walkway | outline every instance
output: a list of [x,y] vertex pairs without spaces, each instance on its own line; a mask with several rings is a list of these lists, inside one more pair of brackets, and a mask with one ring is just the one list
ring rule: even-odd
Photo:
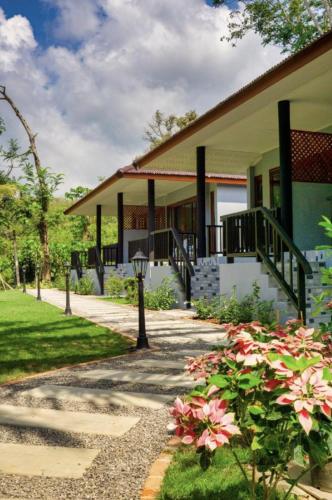
[[[192,388],[192,380],[183,373],[186,355],[196,355],[209,349],[224,336],[220,328],[193,321],[190,317],[190,312],[174,311],[165,313],[147,312],[147,329],[152,343],[157,349],[130,354],[109,360],[38,376],[16,384],[0,387],[0,499],[96,499],[137,500],[151,464],[163,448],[169,438],[166,429],[170,420],[168,407],[177,394],[182,394]],[[137,335],[137,310],[128,306],[118,306],[94,297],[72,296],[73,312],[90,320],[128,334]],[[64,307],[64,293],[52,290],[42,290],[42,298],[55,305]]]
[[[150,311],[146,310],[146,326],[147,332],[151,340],[154,345],[162,345],[194,343],[215,342],[220,338],[220,328],[219,326],[198,321],[192,319],[193,312],[184,310],[158,311]],[[71,293],[71,307],[74,314],[85,318],[91,321],[107,327],[121,333],[131,335],[136,337],[138,329],[138,313],[137,308],[125,305],[119,305],[95,296],[82,296]],[[42,300],[57,306],[63,309],[65,308],[65,292],[52,289],[41,289]],[[29,290],[29,293],[36,295],[35,290]]]

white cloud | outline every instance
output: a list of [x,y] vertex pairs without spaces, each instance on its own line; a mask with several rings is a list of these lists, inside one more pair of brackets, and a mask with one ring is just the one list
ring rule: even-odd
[[[279,50],[273,47],[262,48],[258,36],[250,35],[235,48],[219,41],[226,24],[227,8],[211,9],[200,0],[84,0],[80,11],[72,11],[73,0],[56,0],[60,9],[61,31],[57,34],[67,40],[81,40],[80,48],[73,50],[61,43],[46,50],[35,50],[35,43],[29,22],[20,16],[5,20],[4,16],[0,17],[0,43],[3,58],[11,61],[10,65],[1,63],[0,69],[8,89],[37,131],[44,164],[66,174],[66,187],[80,183],[95,185],[97,176],[109,175],[116,169],[130,161],[147,147],[142,140],[145,125],[157,108],[167,112],[182,113],[192,108],[201,113],[262,72],[280,59]],[[2,42],[1,33],[11,31],[14,19],[15,29],[20,30],[16,44],[6,45]],[[7,110],[8,128],[15,132],[20,130]],[[101,18],[98,8],[104,10]],[[56,30],[60,29],[57,21]]]
[[4,11],[0,8],[0,68],[4,71],[11,71],[22,55],[23,55],[28,51],[34,49],[37,45],[29,22],[26,18],[19,15],[16,15],[6,21]]

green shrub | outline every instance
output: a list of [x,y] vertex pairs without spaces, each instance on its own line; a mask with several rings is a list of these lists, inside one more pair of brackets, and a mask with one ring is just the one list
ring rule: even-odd
[[128,277],[123,280],[123,284],[126,295],[126,298],[129,303],[136,305],[138,304],[138,294],[137,279],[133,277]]
[[176,301],[175,292],[171,285],[171,279],[165,278],[162,282],[162,284],[154,290],[146,290],[144,297],[145,301],[145,305],[148,309],[159,310],[168,310],[175,306]]
[[112,297],[120,297],[121,295],[124,291],[124,280],[120,277],[115,274],[111,274],[107,280],[106,279],[105,288],[106,292]]
[[216,319],[221,323],[232,323],[236,325],[240,323],[247,323],[253,321],[260,321],[263,325],[268,325],[272,324],[275,318],[275,314],[273,310],[273,301],[260,300],[260,287],[255,281],[252,286],[253,288],[252,293],[247,295],[241,299],[237,298],[236,287],[234,287],[231,297],[223,295],[218,298],[213,300],[201,299],[195,302],[198,319]]
[[[211,319],[215,317],[216,309],[216,300],[212,301],[209,300],[205,298],[201,298],[193,302],[194,305],[196,309],[198,319]],[[218,305],[219,303],[219,299],[217,299]]]
[[[53,283],[53,287],[54,287],[60,290],[65,291],[66,289],[66,277],[63,275],[59,275],[55,280]],[[70,290],[75,290],[75,284],[71,279],[70,282]]]
[[92,278],[88,276],[85,276],[78,280],[78,281],[75,286],[75,292],[76,294],[85,295],[90,295],[94,294],[95,290],[94,282],[93,282]]

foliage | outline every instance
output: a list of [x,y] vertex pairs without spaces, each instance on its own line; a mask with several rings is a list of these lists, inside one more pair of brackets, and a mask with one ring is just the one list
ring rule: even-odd
[[137,306],[138,302],[138,294],[137,279],[133,277],[128,277],[124,279],[123,284],[126,295],[127,301],[132,304]]
[[[228,444],[242,472],[252,499],[257,498],[257,485],[259,481],[263,486],[265,500],[275,499],[277,485],[282,477],[287,477],[288,463],[296,456],[306,468],[310,468],[309,461],[316,466],[322,466],[330,459],[331,451],[329,447],[331,436],[332,384],[331,334],[304,328],[297,319],[288,322],[285,328],[279,327],[274,331],[270,331],[257,322],[228,327],[226,340],[218,350],[199,357],[189,359],[187,370],[200,384],[184,399],[177,398],[171,412],[175,420],[176,434],[181,437],[184,444],[194,444],[200,457],[200,463],[203,469],[210,467],[216,449]],[[252,453],[251,463],[252,473],[249,479],[246,471],[240,463],[233,448],[234,436],[240,436],[244,445],[250,448]],[[290,481],[290,488],[284,498],[288,498],[296,481]],[[257,471],[262,476],[258,480]]]
[[[159,496],[159,500],[248,500],[250,499],[245,482],[237,465],[234,457],[230,449],[224,447],[217,450],[214,457],[213,464],[206,470],[202,470],[197,462],[197,456],[193,450],[187,447],[181,447],[175,454],[171,464],[166,472]],[[235,450],[242,464],[247,464],[250,459],[250,451],[246,448],[238,446]]]
[[105,283],[105,289],[108,294],[112,297],[120,297],[124,290],[124,280],[120,277],[114,273],[112,273],[108,278]]
[[[274,44],[280,46],[283,52],[293,53],[303,48],[319,36],[332,29],[332,5],[331,0],[244,0],[235,2],[235,6],[231,11],[228,22],[228,33],[222,36],[222,40],[226,40],[234,45],[250,31],[257,33],[261,36],[263,45]],[[228,0],[212,0],[215,6],[226,4]]]
[[195,110],[189,111],[182,116],[177,116],[172,114],[166,115],[159,110],[157,110],[153,116],[150,122],[145,130],[143,138],[150,144],[150,149],[152,149],[168,139],[176,132],[184,128],[189,124],[196,120],[198,116]]
[[82,318],[74,316],[68,317],[64,316],[63,311],[44,302],[37,302],[34,298],[24,294],[20,291],[0,292],[0,342],[1,348],[0,383],[19,378],[28,375],[78,363],[96,360],[125,353],[130,344],[127,339],[107,328],[98,326]]
[[145,305],[148,309],[157,310],[168,310],[173,308],[176,301],[174,288],[172,287],[170,278],[164,278],[160,286],[153,290],[145,290],[144,299]]
[[81,278],[76,282],[75,287],[75,293],[81,295],[90,295],[94,294],[95,290],[95,286],[93,281],[91,277],[87,275]]
[[[64,274],[60,275],[58,275],[56,279],[55,279],[53,283],[54,287],[62,291],[66,291],[66,278]],[[69,286],[70,290],[75,291],[75,288],[76,286],[74,281],[70,280],[69,282]]]
[[198,319],[213,319],[217,320],[221,323],[234,323],[232,324],[246,323],[254,320],[258,320],[263,324],[270,324],[274,321],[273,302],[260,299],[260,287],[255,281],[252,286],[252,293],[247,295],[242,299],[238,299],[235,286],[230,297],[223,295],[212,300],[202,299],[197,300],[194,304],[196,309]]
[[[315,304],[314,316],[316,316],[323,311],[325,312],[332,313],[332,294],[330,289],[325,290],[316,296],[311,296]],[[322,220],[319,225],[325,229],[325,234],[328,238],[332,239],[332,221],[327,217],[323,215]],[[322,283],[331,286],[332,284],[332,267],[330,267],[321,269],[322,277]],[[331,250],[332,246],[330,245],[326,245],[322,246],[318,246],[317,249],[320,250],[327,250],[328,254],[332,254]],[[330,321],[328,326],[331,330],[332,326],[332,318],[330,315]]]

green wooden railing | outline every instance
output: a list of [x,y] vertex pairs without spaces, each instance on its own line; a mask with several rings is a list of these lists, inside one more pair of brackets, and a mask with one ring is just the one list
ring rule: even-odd
[[276,280],[289,299],[298,311],[298,317],[306,320],[306,294],[305,277],[313,274],[310,264],[285,231],[271,211],[263,207],[252,209],[221,217],[223,228],[223,254],[230,261],[236,257],[253,256],[264,263],[269,272]]

